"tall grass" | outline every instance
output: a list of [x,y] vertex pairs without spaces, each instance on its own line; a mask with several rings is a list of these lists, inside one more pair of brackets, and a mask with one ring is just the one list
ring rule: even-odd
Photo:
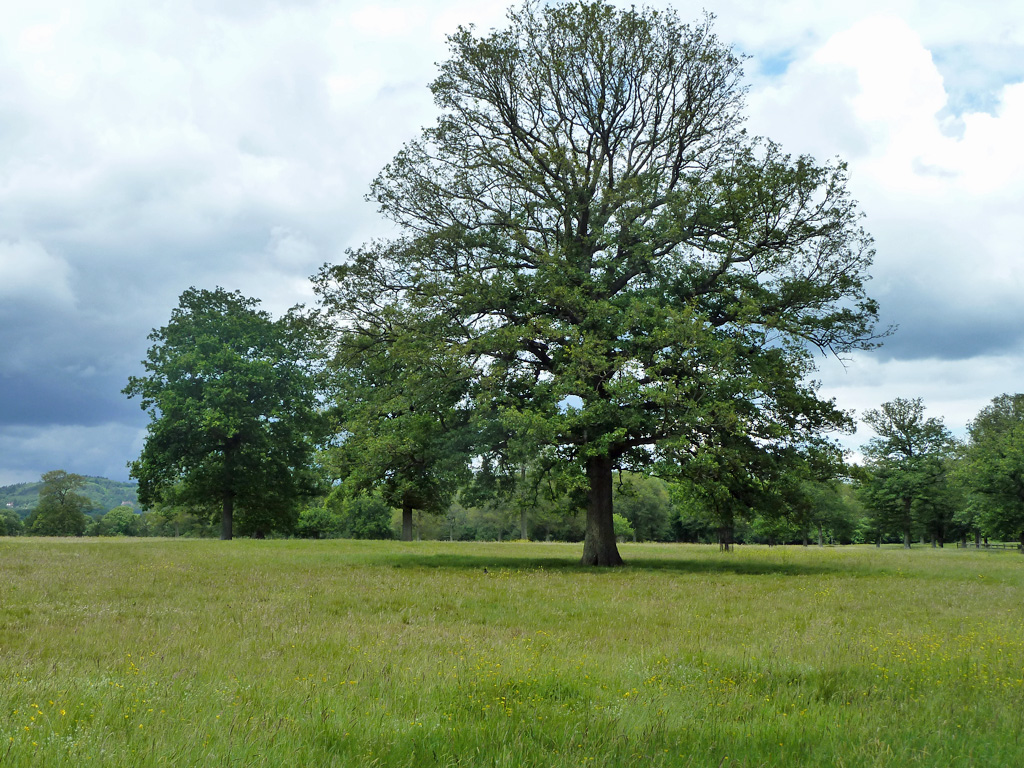
[[578,545],[301,541],[49,540],[14,539],[0,542],[0,766],[634,766],[1011,766],[1024,764],[1024,558],[1010,552],[739,547],[733,554],[689,545],[622,545],[626,569],[580,569]]

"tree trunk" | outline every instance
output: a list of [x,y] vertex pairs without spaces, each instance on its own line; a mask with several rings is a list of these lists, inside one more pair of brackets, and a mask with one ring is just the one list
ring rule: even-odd
[[589,485],[585,540],[581,564],[595,566],[621,566],[623,562],[618,552],[614,532],[612,499],[613,487],[613,463],[610,457],[588,457],[586,467]]
[[1024,527],[1020,532],[1020,550],[1023,555],[1024,553]]
[[823,548],[824,542],[823,531],[823,527],[820,522],[818,525],[818,546]]
[[[721,525],[718,530],[718,534],[720,550],[727,552],[732,551],[733,545],[733,525]],[[771,546],[772,539],[768,545]]]
[[232,540],[233,511],[233,495],[230,491],[226,491],[223,500],[220,540]]
[[[520,538],[523,540],[529,540],[528,526],[527,507],[523,504],[520,513]],[[527,475],[525,463],[520,468],[520,479],[521,485],[520,492],[522,493],[525,488]],[[521,497],[520,503],[524,503]]]
[[911,549],[911,512],[912,500],[907,498],[904,502],[904,548]]
[[976,549],[980,549],[981,547],[981,535],[979,530],[975,534],[975,545]]
[[402,517],[402,541],[412,541],[413,535],[413,508],[408,502],[403,500]]

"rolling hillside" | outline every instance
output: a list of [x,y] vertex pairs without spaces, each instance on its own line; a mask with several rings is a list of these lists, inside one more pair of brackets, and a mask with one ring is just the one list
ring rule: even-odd
[[[139,507],[137,496],[137,484],[121,482],[99,477],[86,477],[86,484],[78,491],[94,502],[98,511],[105,512],[127,501],[135,508]],[[0,486],[0,508],[7,508],[9,504],[15,509],[26,513],[37,504],[39,492],[42,486],[41,481],[4,486]]]

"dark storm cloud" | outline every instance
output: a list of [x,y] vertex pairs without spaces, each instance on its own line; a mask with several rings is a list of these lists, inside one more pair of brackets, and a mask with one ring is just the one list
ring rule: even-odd
[[137,403],[129,403],[119,390],[127,383],[114,374],[86,376],[57,370],[35,370],[31,372],[10,375],[0,374],[0,425],[25,426],[63,425],[68,426],[93,426],[114,422],[144,425],[145,419]]
[[875,354],[883,360],[894,359],[908,361],[928,359],[947,360],[968,360],[975,357],[1015,354],[1024,346],[1024,305],[1006,297],[964,305],[960,297],[947,295],[940,291],[929,294],[917,292],[911,286],[898,286],[878,297],[883,309],[880,323],[882,327],[895,326],[895,331]]

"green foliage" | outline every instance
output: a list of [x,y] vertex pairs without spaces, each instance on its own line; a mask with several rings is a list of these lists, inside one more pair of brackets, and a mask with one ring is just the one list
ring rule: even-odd
[[323,428],[317,401],[318,385],[308,362],[317,330],[294,311],[278,321],[256,308],[258,301],[219,288],[213,291],[191,288],[183,293],[168,325],[150,334],[153,344],[144,363],[148,376],[131,378],[124,394],[139,397],[151,420],[142,456],[131,465],[132,476],[139,480],[139,500],[146,506],[172,501],[210,509],[220,504],[223,538],[231,538],[236,505],[240,513],[239,528],[241,533],[260,537],[274,531],[289,532],[295,523],[299,501],[317,489],[311,461]]
[[921,400],[898,398],[882,405],[880,409],[865,411],[864,420],[877,434],[862,449],[865,456],[867,473],[862,482],[862,497],[872,517],[875,537],[879,538],[888,533],[897,532],[902,534],[905,547],[909,547],[915,531],[922,530],[935,535],[941,541],[945,539],[953,518],[952,489],[950,482],[950,461],[956,453],[957,444],[940,419],[924,417],[924,407]]
[[[363,493],[340,500],[338,516],[341,522],[341,535],[347,538],[360,539],[390,539],[394,537],[392,529],[392,508],[378,495]],[[328,504],[332,503],[332,497],[328,497]]]
[[593,3],[525,6],[509,13],[509,26],[480,37],[466,28],[449,38],[451,55],[431,87],[441,116],[385,166],[371,193],[403,233],[391,241],[371,243],[320,275],[317,287],[343,327],[371,338],[409,317],[434,322],[436,345],[459,371],[472,371],[471,396],[479,418],[527,445],[543,446],[576,475],[589,500],[583,563],[618,565],[612,518],[612,472],[720,463],[740,478],[720,477],[715,503],[726,518],[737,510],[728,495],[771,486],[776,470],[832,430],[849,426],[849,417],[818,396],[810,380],[814,351],[842,352],[872,346],[877,307],[863,292],[873,251],[847,192],[845,166],[785,155],[775,144],[750,137],[743,131],[740,59],[713,35],[709,21],[689,27],[673,13]]
[[[138,505],[136,484],[111,480],[107,478],[83,476],[83,484],[75,491],[92,501],[95,508],[108,509],[121,505],[125,501],[131,502],[134,508]],[[32,508],[38,503],[39,493],[43,484],[41,482],[23,483],[0,487],[0,509],[8,503],[13,504],[14,508],[27,510]]]
[[85,484],[85,477],[60,470],[55,470],[43,474],[38,504],[25,521],[25,532],[30,535],[43,536],[82,536],[85,532],[88,524],[87,513],[93,509],[92,502],[76,491]]
[[392,526],[392,508],[378,495],[362,493],[352,495],[341,485],[334,489],[321,506],[310,507],[300,513],[296,534],[302,538],[324,539],[337,538],[360,539],[390,539],[394,537]]
[[295,532],[298,537],[313,539],[329,539],[341,537],[342,523],[337,514],[324,506],[314,506],[302,510],[299,515]]
[[[617,514],[627,520],[634,532],[629,535],[639,541],[668,541],[675,540],[672,529],[674,519],[678,518],[678,512],[672,502],[669,485],[661,479],[636,473],[627,472],[622,474],[615,486],[614,505]],[[616,537],[621,538],[617,532]]]
[[139,536],[143,531],[143,522],[139,515],[130,507],[119,506],[107,512],[98,522],[93,532],[94,535],[105,536]]
[[[377,493],[388,506],[403,510],[403,539],[411,540],[413,510],[440,514],[448,507],[459,486],[468,479],[473,430],[466,398],[468,374],[463,363],[436,345],[437,324],[393,305],[383,312],[357,312],[354,323],[343,323],[335,329],[336,349],[331,371],[334,400],[332,412],[338,434],[337,444],[323,458],[334,479],[344,481],[346,497],[354,501],[360,494]],[[349,534],[361,539],[386,537],[380,521],[364,524],[353,519]],[[322,292],[327,303],[337,313],[347,316],[345,299],[325,288]],[[374,513],[383,518],[380,508]]]
[[1024,551],[1024,394],[1005,394],[993,399],[969,425],[970,438],[960,476],[963,483],[973,494],[972,502],[977,522],[985,535],[1018,538]]
[[619,542],[630,539],[634,539],[635,535],[635,531],[633,527],[627,519],[618,513],[613,513],[613,526],[616,538]]
[[150,536],[201,538],[208,538],[216,535],[211,519],[209,508],[173,501],[169,503],[160,503],[140,514],[142,530]]
[[18,536],[22,534],[24,529],[24,524],[20,516],[16,512],[11,509],[0,509],[0,536]]

